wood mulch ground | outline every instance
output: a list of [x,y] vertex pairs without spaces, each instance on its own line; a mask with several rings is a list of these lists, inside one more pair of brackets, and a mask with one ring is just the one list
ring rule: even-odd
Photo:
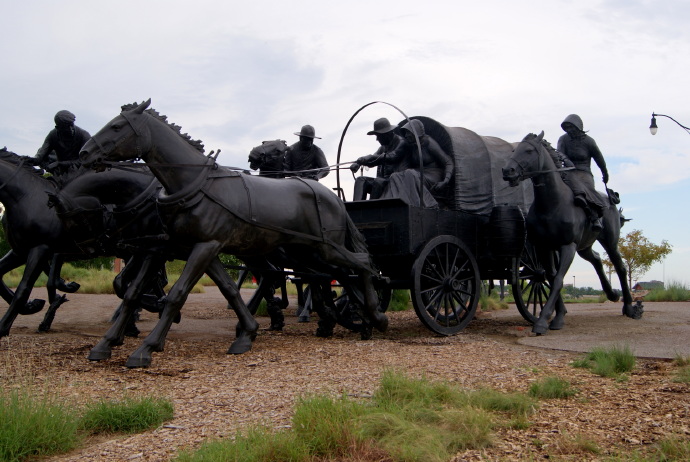
[[[295,323],[294,310],[286,310],[288,324],[282,332],[261,331],[251,352],[238,356],[225,355],[234,335],[234,321],[217,293],[190,296],[184,309],[182,323],[173,327],[164,352],[155,354],[151,368],[130,370],[122,365],[141,340],[128,338],[108,362],[90,363],[85,356],[107,327],[107,319],[118,302],[113,297],[73,295],[57,317],[53,333],[37,334],[34,330],[40,319],[19,318],[10,336],[0,341],[0,385],[7,389],[28,377],[62,394],[67,402],[84,403],[94,400],[142,394],[168,397],[175,405],[175,418],[158,429],[135,435],[111,435],[94,437],[72,453],[44,459],[50,461],[169,461],[181,448],[195,448],[208,439],[227,437],[251,424],[263,422],[278,428],[289,426],[295,398],[308,393],[370,395],[377,386],[382,371],[392,367],[411,376],[447,380],[465,388],[490,387],[505,391],[527,391],[531,383],[551,375],[569,380],[580,392],[572,399],[542,401],[526,430],[498,428],[493,447],[462,452],[452,460],[532,460],[549,456],[569,460],[597,460],[613,454],[644,450],[665,437],[690,438],[690,385],[672,381],[676,366],[669,360],[640,359],[634,371],[626,381],[603,378],[569,364],[582,354],[533,348],[517,344],[506,332],[521,333],[528,325],[481,316],[455,337],[437,337],[421,325],[414,312],[390,313],[390,330],[384,334],[376,333],[371,341],[361,341],[358,335],[339,328],[332,339],[315,338],[316,323]],[[146,314],[140,325],[146,333],[157,319]],[[595,454],[584,449],[583,440],[595,443],[602,453]],[[268,326],[268,318],[259,319],[264,328]]]

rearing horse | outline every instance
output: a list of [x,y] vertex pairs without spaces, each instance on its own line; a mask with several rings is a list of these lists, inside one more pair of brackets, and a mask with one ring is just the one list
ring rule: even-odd
[[[600,256],[591,247],[597,240],[606,251],[616,270],[623,293],[623,314],[634,319],[641,319],[642,308],[634,305],[627,281],[627,271],[617,247],[620,235],[621,217],[615,206],[611,205],[604,210],[603,229],[599,232],[592,231],[590,224],[582,208],[575,206],[572,190],[565,184],[548,149],[553,149],[543,138],[543,131],[538,135],[528,134],[517,146],[503,171],[503,177],[512,187],[529,178],[533,181],[534,200],[526,219],[528,240],[533,244],[546,271],[551,287],[551,292],[532,330],[539,335],[546,333],[548,329],[561,329],[564,322],[565,308],[560,298],[564,278],[574,258],[576,252],[595,268],[603,289],[610,301],[619,301],[620,294],[613,290],[606,276]],[[553,251],[559,251],[559,261],[557,265],[553,257]],[[551,323],[547,324],[555,308],[556,314]]]
[[[150,365],[152,352],[163,350],[165,339],[173,319],[180,311],[191,289],[205,272],[212,278],[238,315],[238,335],[229,353],[242,353],[250,349],[258,327],[241,298],[236,284],[223,270],[218,254],[222,252],[235,255],[242,259],[267,258],[277,252],[285,253],[297,265],[324,271],[340,281],[346,281],[361,298],[372,325],[383,332],[389,320],[377,310],[378,300],[372,279],[378,274],[373,266],[362,237],[347,214],[343,202],[326,187],[315,181],[300,179],[280,180],[242,174],[219,166],[173,126],[152,110],[146,111],[150,104],[149,100],[130,110],[124,110],[89,140],[82,149],[81,160],[85,166],[103,169],[107,161],[125,160],[141,157],[164,186],[165,193],[158,197],[159,211],[171,237],[182,248],[189,249],[189,257],[180,277],[170,290],[159,322],[143,343],[127,360],[128,367],[144,367]],[[117,326],[113,325],[101,342],[101,347],[107,347],[116,340]]]

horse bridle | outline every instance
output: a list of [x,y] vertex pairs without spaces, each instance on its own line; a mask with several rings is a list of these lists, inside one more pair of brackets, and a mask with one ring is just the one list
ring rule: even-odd
[[[133,130],[135,137],[136,155],[134,161],[142,158],[143,151],[139,141],[141,134],[140,130],[147,122],[145,116],[138,126],[124,111],[120,114]],[[114,142],[112,149],[106,150],[104,146],[100,142],[95,134],[92,139],[102,153],[106,155],[114,150],[123,143],[128,138],[124,136]],[[103,161],[102,162],[107,165],[114,163],[111,161],[107,162]]]
[[[531,171],[528,175],[525,175],[526,168],[524,164],[513,158],[509,160],[518,165],[519,169],[518,179],[521,181],[525,179],[532,179],[538,175],[546,173],[557,173],[563,171],[568,171],[574,169],[571,167],[540,170]],[[539,143],[534,142],[531,138],[528,140],[523,140],[523,142],[531,145],[538,153],[542,149],[547,149]]]

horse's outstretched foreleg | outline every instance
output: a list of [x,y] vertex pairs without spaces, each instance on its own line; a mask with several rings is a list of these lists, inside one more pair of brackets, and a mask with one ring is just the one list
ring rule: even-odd
[[229,307],[234,310],[238,318],[238,322],[236,328],[236,339],[229,348],[227,354],[241,354],[250,350],[253,342],[256,337],[259,325],[241,298],[238,286],[226,272],[220,260],[215,257],[207,267],[206,272],[215,283],[228,302]]
[[[0,295],[8,304],[11,304],[14,297],[15,292],[8,287],[1,279],[5,274],[17,268],[26,263],[26,259],[20,256],[11,249],[0,261]],[[37,313],[41,311],[45,304],[45,300],[41,299],[32,299],[27,301],[24,307],[19,307],[19,314],[24,315],[28,315]]]
[[[92,348],[88,356],[88,360],[97,361],[104,360],[110,358],[113,347],[124,343],[124,339],[127,327],[131,321],[138,306],[138,301],[149,281],[156,277],[160,268],[165,262],[165,258],[149,255],[133,257],[131,265],[139,265],[140,271],[134,275],[134,279],[128,284],[124,294],[119,316],[114,320],[111,326],[97,345]],[[141,264],[137,261],[141,258]]]
[[593,247],[588,247],[588,248],[578,251],[578,254],[585,260],[592,264],[597,274],[603,290],[607,296],[608,300],[615,302],[619,300],[621,294],[613,289],[606,275],[600,255],[591,248]]
[[195,244],[190,254],[186,264],[178,280],[172,287],[167,296],[165,305],[158,322],[154,328],[144,340],[142,344],[127,360],[126,366],[132,368],[149,366],[152,359],[152,352],[158,352],[163,351],[166,337],[174,320],[180,313],[182,307],[192,289],[202,276],[212,261],[216,259],[221,249],[221,245],[217,240]]
[[50,249],[48,245],[40,245],[30,249],[27,257],[25,270],[22,278],[15,291],[14,296],[7,311],[0,321],[0,337],[7,336],[16,317],[20,312],[20,308],[24,308],[29,298],[32,289],[38,277],[42,271],[44,263],[51,257],[50,253]]
[[[534,325],[532,330],[535,334],[542,335],[547,333],[548,329],[556,330],[562,328],[566,310],[561,298],[560,292],[563,286],[564,277],[574,258],[577,246],[573,243],[566,246],[561,247],[559,254],[559,264],[554,275],[553,273],[554,264],[553,257],[553,252],[543,250],[539,251],[540,257],[548,273],[553,275],[550,279],[551,285],[551,291],[537,321]],[[555,310],[556,314],[550,325],[548,322]]]
[[47,294],[48,292],[49,307],[44,316],[43,320],[39,325],[38,332],[49,332],[57,310],[67,299],[65,295],[59,296],[57,294],[57,286],[64,260],[63,258],[58,255],[54,255],[51,263],[46,286]]

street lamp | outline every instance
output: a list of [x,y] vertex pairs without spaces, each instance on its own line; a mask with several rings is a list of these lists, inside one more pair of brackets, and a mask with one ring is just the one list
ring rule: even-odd
[[649,127],[651,135],[656,135],[658,128],[656,122],[656,117],[665,117],[670,119],[673,121],[687,132],[690,134],[690,127],[687,127],[681,124],[673,118],[672,117],[667,115],[661,114],[652,113],[652,117],[650,127]]
[[574,277],[573,275],[573,289],[575,289],[576,285],[575,283],[576,279],[575,275]]

